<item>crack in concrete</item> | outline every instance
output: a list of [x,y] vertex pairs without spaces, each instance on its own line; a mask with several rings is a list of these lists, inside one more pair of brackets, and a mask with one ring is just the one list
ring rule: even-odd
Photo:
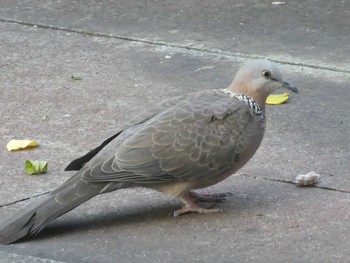
[[[249,178],[264,180],[268,181],[272,181],[281,183],[288,184],[296,185],[296,183],[292,181],[265,177],[261,177],[245,174],[236,174],[234,175],[243,176]],[[47,191],[42,193],[41,193],[28,197],[23,198],[12,202],[0,205],[0,208],[8,206],[25,201],[41,196],[45,195],[51,192],[52,191]],[[349,190],[344,190],[330,187],[324,186],[312,185],[314,186],[308,186],[303,188],[315,188],[325,190],[332,191],[349,194],[350,192]]]
[[[56,26],[45,25],[8,19],[0,18],[0,22],[7,23],[22,25],[32,27],[57,31],[73,33],[88,36],[117,39],[132,42],[146,44],[156,46],[162,46],[170,48],[175,48],[201,52],[214,55],[228,56],[229,57],[243,59],[261,59],[267,57],[254,54],[249,54],[237,52],[233,52],[212,48],[199,47],[195,45],[188,45],[177,43],[171,43],[163,41],[158,41],[141,38],[124,36],[111,33],[112,34],[105,33],[91,32],[79,29],[74,29]],[[330,71],[334,72],[343,73],[350,73],[350,70],[343,69],[335,67],[320,65],[316,65],[308,63],[298,62],[291,61],[271,58],[269,59],[277,63],[282,64],[313,69]]]
[[33,198],[35,198],[41,196],[42,196],[51,192],[52,191],[47,191],[42,193],[36,194],[34,195],[29,197],[25,197],[21,199],[7,203],[3,204],[0,204],[0,208],[6,207],[7,206],[14,205],[14,204],[29,200]]
[[[244,174],[238,174],[238,175],[246,177],[255,179],[259,179],[269,181],[273,181],[282,183],[289,184],[297,185],[294,181],[278,179],[266,177],[260,177]],[[331,187],[315,185],[311,186],[304,186],[304,188],[316,188],[326,190],[339,192],[344,193],[350,193],[350,190],[344,190]]]

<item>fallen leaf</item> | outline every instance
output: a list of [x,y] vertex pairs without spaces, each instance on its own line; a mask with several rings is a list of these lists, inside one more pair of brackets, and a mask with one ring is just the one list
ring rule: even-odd
[[81,80],[81,77],[78,75],[72,75],[71,78],[73,80]]
[[26,173],[30,175],[34,174],[38,174],[45,173],[47,172],[48,164],[48,162],[46,161],[42,161],[36,160],[34,161],[26,160],[25,165],[25,169]]
[[10,140],[12,141],[8,142],[7,147],[8,151],[13,151],[25,149],[29,149],[35,147],[39,145],[39,143],[35,141],[29,140]]
[[275,105],[281,104],[287,101],[289,97],[289,93],[285,93],[281,94],[276,94],[270,95],[267,97],[266,104]]

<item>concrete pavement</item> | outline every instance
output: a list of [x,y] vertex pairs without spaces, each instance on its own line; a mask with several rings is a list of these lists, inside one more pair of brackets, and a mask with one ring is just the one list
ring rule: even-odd
[[[220,206],[226,213],[207,215],[190,214],[174,219],[170,213],[181,204],[172,198],[147,190],[120,191],[98,197],[56,220],[35,238],[14,245],[0,246],[0,262],[29,262],[33,260],[71,262],[343,262],[349,257],[350,154],[349,79],[350,7],[348,1],[296,1],[274,6],[271,2],[241,1],[37,1],[3,1],[0,11],[0,83],[1,139],[0,212],[1,220],[11,215],[36,196],[53,188],[70,177],[72,173],[62,172],[66,164],[114,133],[123,122],[144,108],[164,98],[203,89],[227,87],[241,63],[248,58],[268,57],[278,62],[286,78],[298,86],[301,95],[291,95],[289,103],[279,106],[269,106],[267,110],[268,121],[266,135],[261,147],[255,156],[238,174],[209,189],[212,192],[232,191],[234,195]],[[23,164],[25,159],[41,159],[49,161],[49,174],[31,177],[23,174]],[[41,144],[38,149],[14,153],[6,151],[5,145],[11,138],[37,139]],[[295,176],[313,170],[321,174],[321,183],[315,188],[297,188],[292,182]],[[83,79],[75,82],[70,78],[75,73]],[[42,120],[43,115],[49,115],[49,120]]]

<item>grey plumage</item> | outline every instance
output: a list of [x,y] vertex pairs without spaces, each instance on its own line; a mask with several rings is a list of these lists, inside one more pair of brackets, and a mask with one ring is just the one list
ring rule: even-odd
[[[4,244],[13,242],[25,236],[34,235],[44,228],[48,223],[96,195],[119,189],[139,186],[155,189],[181,198],[185,204],[184,208],[177,214],[189,211],[206,212],[214,212],[218,210],[199,208],[191,199],[189,190],[206,187],[224,179],[242,167],[252,156],[258,148],[263,137],[265,126],[255,108],[248,103],[230,94],[236,93],[248,96],[259,103],[263,116],[265,97],[275,89],[285,85],[278,70],[274,64],[265,60],[250,62],[240,70],[242,76],[234,78],[240,85],[231,84],[227,92],[222,90],[208,90],[169,99],[140,114],[133,119],[121,130],[86,155],[72,162],[65,170],[79,170],[72,178],[47,195],[44,199],[20,212],[0,225],[0,243]],[[248,85],[255,79],[265,78],[264,82],[256,87]],[[271,79],[267,79],[260,74],[264,69],[272,73]]]

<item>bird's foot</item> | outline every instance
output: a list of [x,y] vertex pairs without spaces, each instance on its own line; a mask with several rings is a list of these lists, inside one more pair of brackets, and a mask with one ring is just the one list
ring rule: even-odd
[[231,192],[227,192],[214,194],[200,194],[195,192],[189,191],[189,194],[196,203],[201,202],[206,202],[221,203],[227,200],[225,198],[233,195]]
[[[175,211],[174,212],[174,217],[176,217],[183,214],[191,212],[204,213],[212,213],[223,212],[223,210],[218,208],[212,208],[217,202],[221,202],[225,201],[225,197],[233,195],[231,193],[209,194],[202,194],[202,195],[194,192],[188,191],[181,197],[182,202],[183,200],[184,205],[183,207]],[[197,204],[199,202],[208,202],[213,204],[207,208],[202,207]]]
[[174,217],[176,217],[183,214],[192,212],[203,213],[214,213],[223,212],[223,210],[218,208],[204,208],[197,205],[195,206],[190,206],[184,205],[183,207],[179,209],[174,211]]

